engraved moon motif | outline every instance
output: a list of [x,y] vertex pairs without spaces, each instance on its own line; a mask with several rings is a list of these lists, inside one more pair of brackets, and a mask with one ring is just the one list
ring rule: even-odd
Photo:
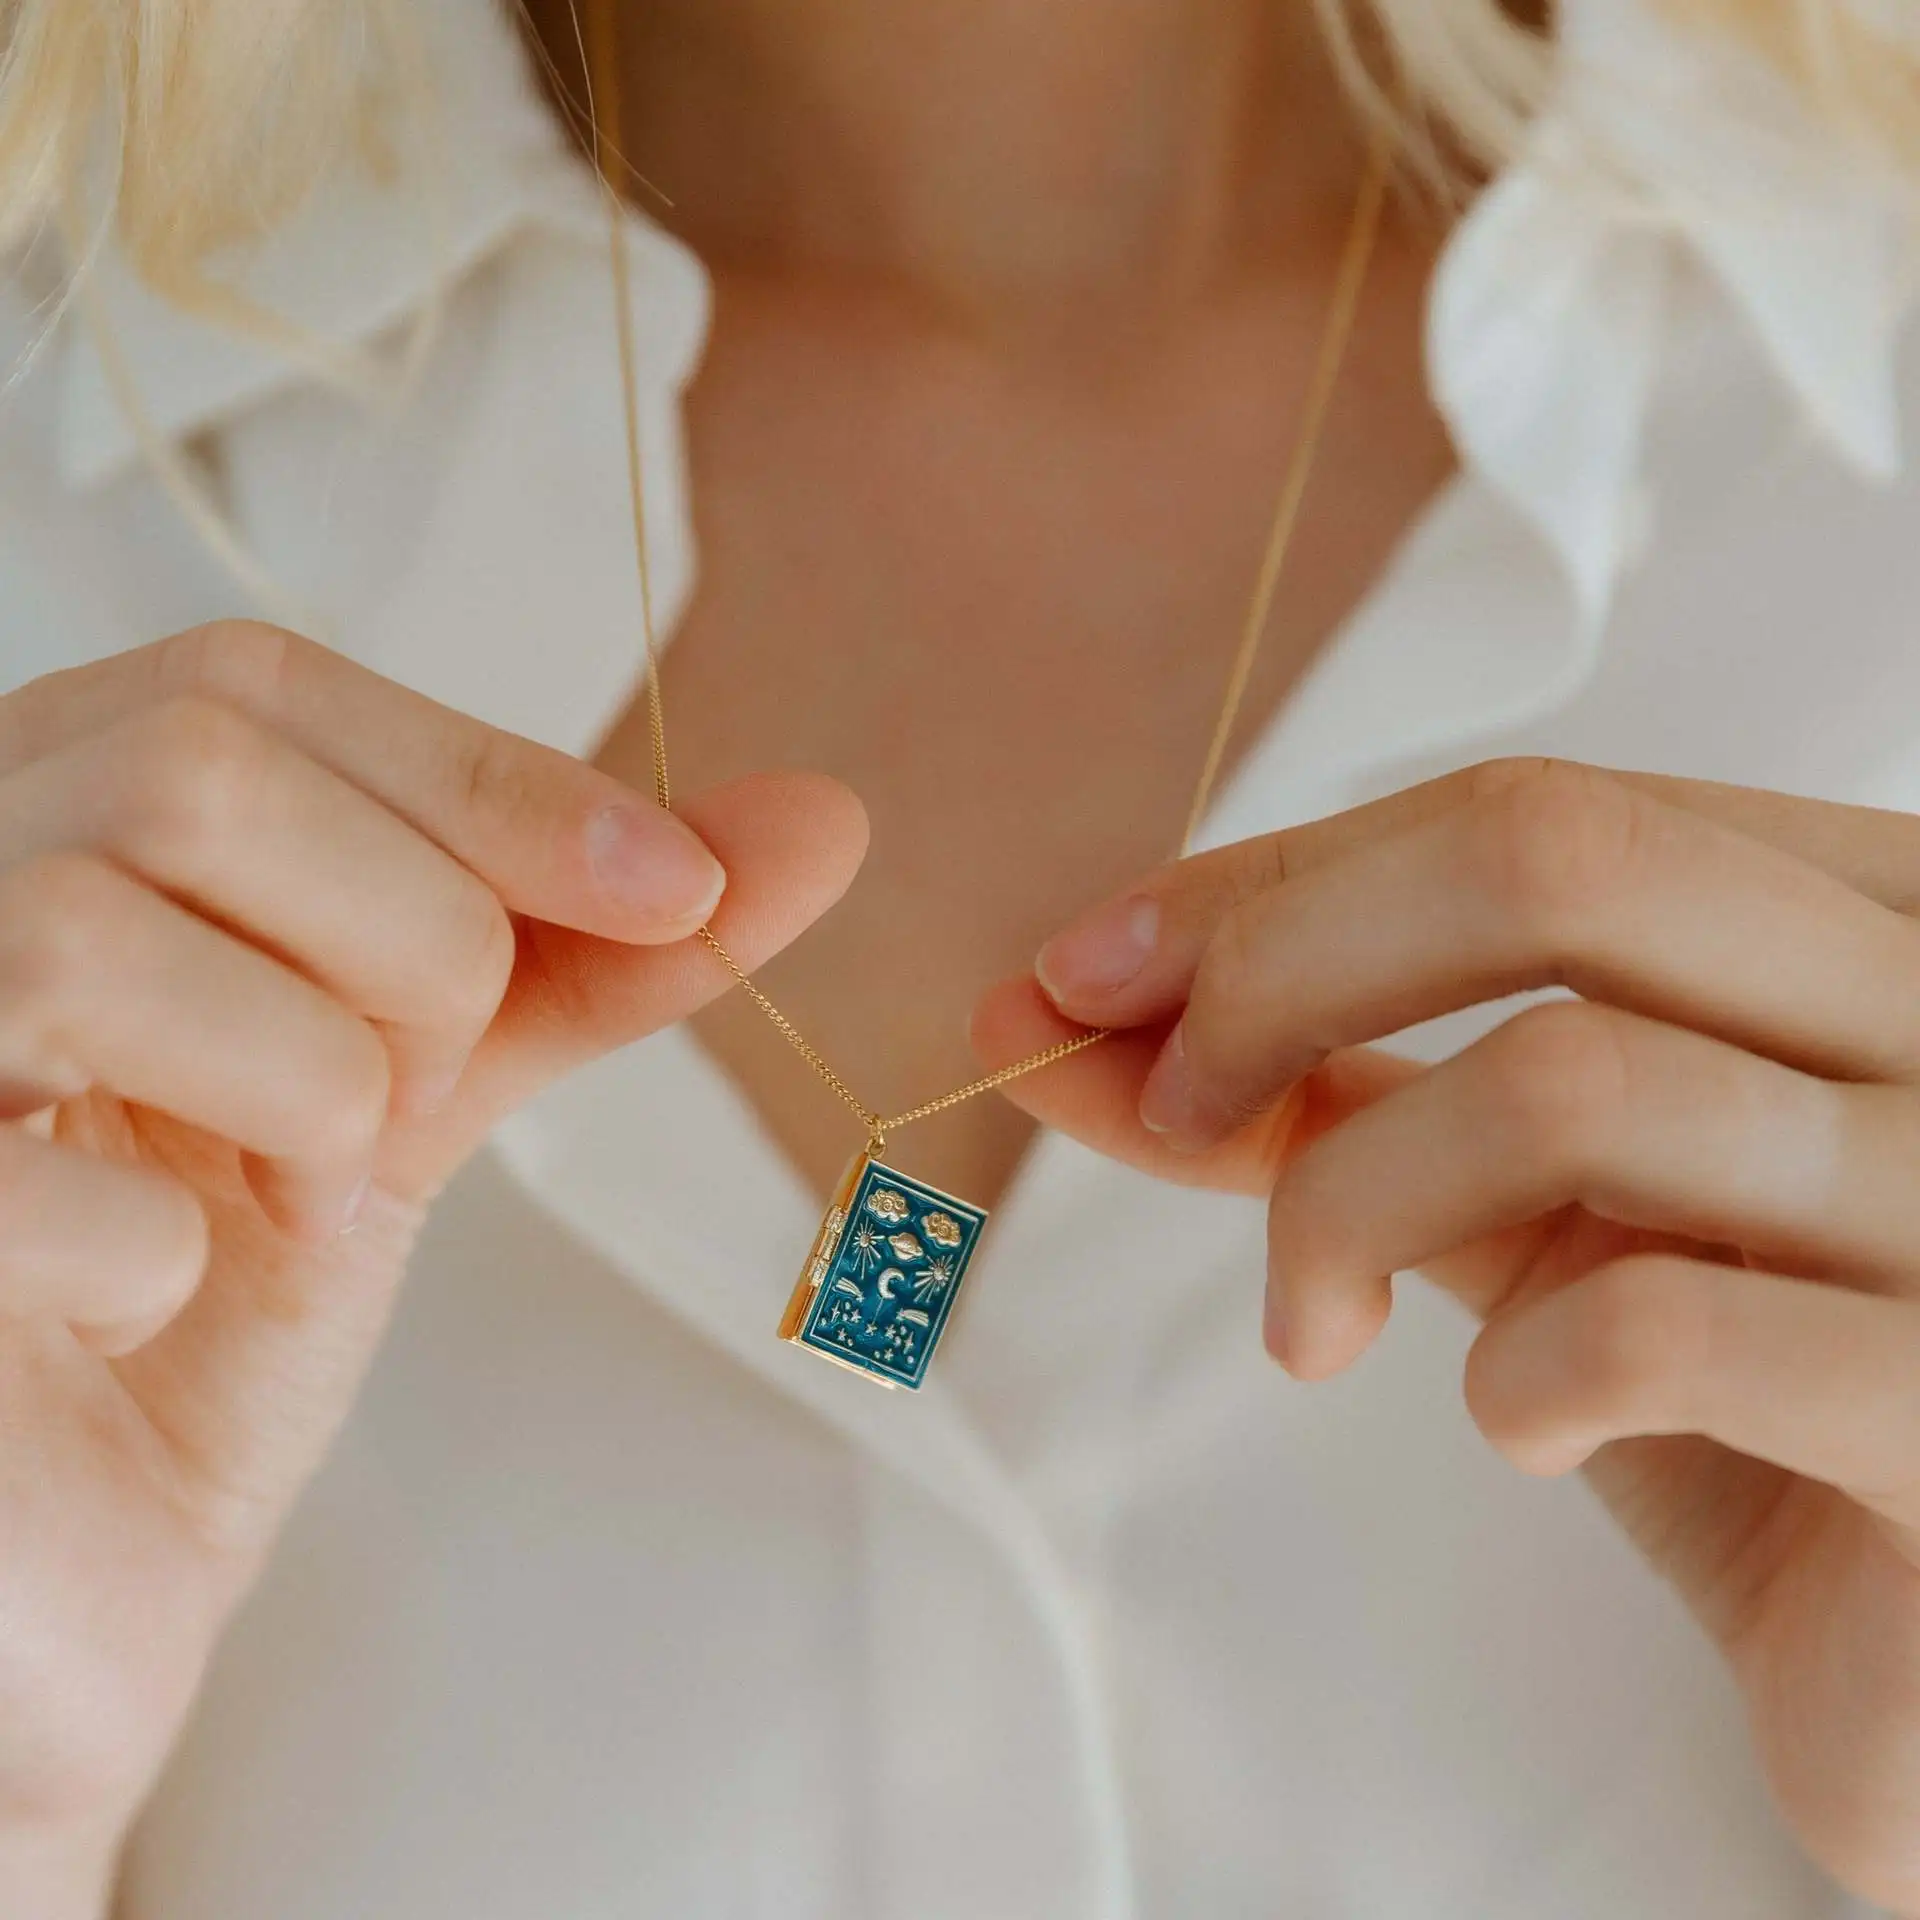
[[898,1297],[901,1290],[907,1286],[907,1278],[899,1269],[890,1267],[880,1274],[876,1283],[876,1290],[881,1299],[892,1299]]
[[926,1214],[921,1224],[925,1237],[938,1246],[950,1249],[960,1246],[963,1235],[960,1223],[947,1213],[937,1211]]
[[869,1212],[888,1225],[900,1225],[910,1217],[910,1210],[906,1198],[897,1191],[886,1188],[877,1188],[869,1197],[866,1204]]
[[888,1243],[896,1259],[910,1262],[922,1257],[924,1250],[919,1240],[911,1233],[902,1232],[892,1235]]

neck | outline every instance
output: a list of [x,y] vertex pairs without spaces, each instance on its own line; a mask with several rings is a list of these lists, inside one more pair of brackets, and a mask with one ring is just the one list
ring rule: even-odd
[[[824,271],[883,280],[963,317],[1024,327],[1083,326],[1089,310],[1125,311],[1135,325],[1240,275],[1307,252],[1318,262],[1347,216],[1359,162],[1358,139],[1303,0],[698,0],[619,0],[624,98],[623,152],[675,205],[666,218],[711,259],[741,268]],[[575,65],[570,0],[530,0],[531,19],[563,76]]]

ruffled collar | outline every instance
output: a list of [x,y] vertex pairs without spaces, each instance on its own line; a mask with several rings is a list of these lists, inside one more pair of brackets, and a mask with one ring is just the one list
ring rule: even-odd
[[1780,74],[1736,43],[1676,29],[1642,0],[1563,0],[1561,61],[1553,96],[1522,159],[1483,193],[1450,242],[1435,279],[1428,328],[1430,382],[1468,469],[1480,475],[1558,554],[1587,620],[1598,623],[1635,542],[1642,442],[1679,280],[1702,272],[1734,311],[1812,432],[1867,477],[1891,478],[1902,460],[1894,359],[1912,271],[1911,209],[1888,172],[1855,138],[1819,120]]

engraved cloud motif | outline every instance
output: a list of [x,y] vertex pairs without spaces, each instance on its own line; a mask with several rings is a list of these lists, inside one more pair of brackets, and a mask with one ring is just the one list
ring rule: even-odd
[[927,1240],[940,1247],[951,1250],[959,1247],[963,1237],[963,1231],[959,1222],[942,1210],[927,1213],[921,1223],[921,1229]]

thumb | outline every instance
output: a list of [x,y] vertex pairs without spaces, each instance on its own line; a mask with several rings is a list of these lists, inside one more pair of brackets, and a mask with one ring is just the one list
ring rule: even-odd
[[[722,960],[697,935],[662,947],[632,945],[529,919],[521,924],[519,957],[501,1008],[446,1109],[391,1141],[381,1183],[401,1192],[431,1190],[457,1166],[503,1115],[570,1069],[687,1017],[737,984]],[[752,972],[807,928],[842,896],[864,857],[868,839],[865,811],[850,790],[826,776],[802,773],[748,775],[688,800],[675,811],[720,859],[729,879],[711,924],[715,936],[745,971]]]
[[[1166,1024],[1112,1032],[1102,1043],[1000,1089],[1034,1118],[1112,1158],[1174,1183],[1265,1196],[1274,1186],[1282,1165],[1332,1128],[1425,1071],[1418,1064],[1376,1048],[1337,1051],[1258,1120],[1201,1154],[1178,1153],[1145,1127],[1138,1114],[1142,1089],[1168,1029]],[[996,986],[978,1004],[971,1024],[975,1051],[991,1071],[1083,1031],[1060,1013],[1035,979],[1024,975]]]

